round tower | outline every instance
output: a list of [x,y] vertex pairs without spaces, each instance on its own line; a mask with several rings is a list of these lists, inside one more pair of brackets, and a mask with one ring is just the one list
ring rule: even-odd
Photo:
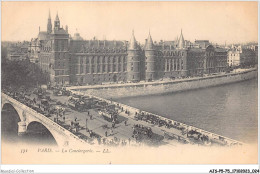
[[152,39],[150,33],[150,31],[148,37],[145,47],[144,51],[145,50],[145,79],[148,80],[154,80],[156,77],[156,71],[155,67],[156,59],[155,50]]
[[128,46],[127,55],[128,53],[127,60],[127,81],[140,81],[140,48],[137,43],[134,34],[134,30],[132,33],[132,37]]

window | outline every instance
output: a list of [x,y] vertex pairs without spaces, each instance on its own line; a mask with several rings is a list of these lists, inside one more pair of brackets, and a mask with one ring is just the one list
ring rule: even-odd
[[89,65],[86,65],[86,73],[89,73]]

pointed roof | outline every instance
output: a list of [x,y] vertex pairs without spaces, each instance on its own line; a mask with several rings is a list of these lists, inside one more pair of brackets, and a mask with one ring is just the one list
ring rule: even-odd
[[145,49],[148,50],[153,50],[154,48],[153,42],[151,36],[150,31],[149,29],[149,33],[146,45]]
[[137,49],[137,44],[134,34],[134,29],[132,32],[132,36],[130,41],[128,49],[130,50],[134,50]]
[[50,8],[49,10],[49,19],[51,19]]
[[55,21],[59,21],[58,12],[57,12]]
[[184,38],[182,33],[182,29],[181,28],[181,33],[180,37],[178,41],[178,48],[184,48],[185,44]]

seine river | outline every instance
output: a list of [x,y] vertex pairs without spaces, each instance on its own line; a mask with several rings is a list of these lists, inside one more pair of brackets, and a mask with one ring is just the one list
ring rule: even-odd
[[199,128],[244,142],[251,143],[257,142],[258,133],[257,130],[258,124],[257,99],[258,91],[257,78],[250,80],[226,85],[195,90],[175,93],[147,96],[133,97],[117,99],[117,101],[137,108],[146,111],[160,115],[186,124],[194,126]]

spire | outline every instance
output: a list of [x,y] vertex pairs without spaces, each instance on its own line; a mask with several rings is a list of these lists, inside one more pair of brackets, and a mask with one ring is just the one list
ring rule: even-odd
[[49,21],[51,19],[50,8],[49,10],[49,19],[48,17]]
[[149,28],[149,33],[146,45],[145,49],[148,50],[153,50],[154,47],[151,35],[150,33],[150,29]]
[[137,48],[137,44],[134,34],[134,30],[132,30],[132,36],[129,44],[129,48],[127,49],[132,50],[138,49]]
[[57,12],[55,21],[59,21],[58,12]]
[[58,16],[58,12],[57,11],[56,17],[54,23],[54,30],[59,30],[60,28],[60,21]]
[[47,32],[49,35],[52,31],[52,26],[51,19],[50,8],[49,10],[49,14],[47,26]]
[[178,41],[178,48],[184,48],[185,44],[184,38],[182,33],[182,29],[181,28],[181,33],[180,37]]

